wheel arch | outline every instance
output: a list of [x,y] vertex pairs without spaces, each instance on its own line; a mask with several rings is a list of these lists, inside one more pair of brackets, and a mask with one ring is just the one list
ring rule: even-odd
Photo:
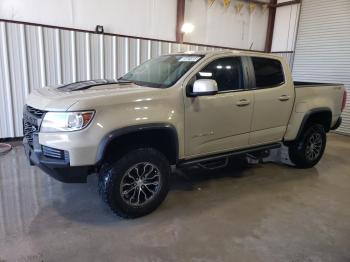
[[163,153],[168,159],[171,164],[176,164],[179,158],[179,142],[177,130],[172,124],[166,123],[150,123],[148,124],[144,124],[120,128],[112,131],[106,134],[99,143],[96,156],[96,161],[97,165],[101,164],[105,160],[109,150],[116,150],[119,145],[122,149],[117,152],[124,152],[132,146],[137,146],[144,145],[153,147]]
[[329,132],[331,128],[332,118],[332,112],[330,108],[326,107],[321,107],[323,108],[317,108],[309,110],[304,116],[295,139],[297,140],[301,135],[303,131],[307,127],[309,123],[315,123],[320,124],[324,127],[326,132]]

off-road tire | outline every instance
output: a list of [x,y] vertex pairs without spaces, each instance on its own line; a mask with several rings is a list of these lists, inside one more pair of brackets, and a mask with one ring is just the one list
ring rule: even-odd
[[[103,166],[100,171],[99,176],[99,181],[98,186],[100,195],[105,203],[106,202],[113,212],[119,216],[125,218],[137,218],[148,214],[155,210],[164,200],[169,190],[170,165],[166,157],[158,151],[152,148],[138,148],[140,149],[135,149],[129,152],[114,163],[112,163]],[[131,204],[127,204],[123,198],[121,190],[121,186],[123,178],[130,168],[139,163],[146,163],[144,162],[150,163],[158,169],[161,183],[159,183],[159,188],[153,198],[148,202],[141,206],[135,206]]]
[[[289,157],[292,163],[298,168],[310,168],[314,166],[319,162],[323,155],[326,145],[326,133],[323,126],[319,124],[312,124],[305,128],[299,139],[289,144]],[[310,140],[313,137],[320,137],[321,144],[319,147],[319,151],[317,155],[313,158],[308,157],[308,145],[310,145]]]

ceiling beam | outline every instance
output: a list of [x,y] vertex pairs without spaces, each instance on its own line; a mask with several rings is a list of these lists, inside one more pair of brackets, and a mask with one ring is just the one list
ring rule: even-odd
[[253,3],[257,4],[266,5],[264,4],[271,5],[267,2],[256,0],[241,0],[241,1],[249,3]]
[[302,3],[301,2],[301,0],[296,0],[292,1],[288,1],[280,3],[277,3],[275,6],[276,8],[279,7],[291,5],[298,4]]
[[185,0],[177,0],[177,9],[176,32],[176,42],[182,43],[183,41],[183,33],[181,32],[181,28],[184,22],[185,3]]
[[277,7],[275,8],[285,6],[291,5],[298,4],[302,3],[301,2],[301,0],[293,0],[280,3],[271,4],[271,2],[269,3],[270,2],[265,2],[257,0],[239,0],[241,1],[249,3],[252,3],[264,5],[266,4],[270,7]]
[[274,27],[275,21],[276,11],[276,7],[273,7],[277,5],[277,0],[270,0],[270,3],[268,15],[268,22],[266,35],[265,48],[265,52],[269,52],[271,51],[273,36]]
[[273,39],[273,35],[275,22],[276,10],[278,7],[287,6],[301,3],[301,0],[296,0],[283,2],[281,3],[277,3],[277,0],[270,0],[269,6],[268,21],[266,36],[265,47],[265,52],[271,52],[272,43]]

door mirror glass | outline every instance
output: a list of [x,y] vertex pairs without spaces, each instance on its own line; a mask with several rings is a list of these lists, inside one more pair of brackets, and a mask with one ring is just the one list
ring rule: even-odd
[[193,89],[190,95],[193,96],[204,96],[213,95],[217,94],[218,90],[217,82],[215,80],[209,79],[198,79],[200,80],[196,80],[193,85]]

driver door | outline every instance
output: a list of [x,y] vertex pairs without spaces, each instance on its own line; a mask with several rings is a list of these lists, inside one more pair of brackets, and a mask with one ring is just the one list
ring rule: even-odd
[[195,80],[200,79],[212,79],[216,81],[218,85],[218,93],[215,95],[191,97],[185,96],[185,151],[186,157],[192,157],[223,152],[246,147],[249,145],[249,137],[253,110],[254,98],[251,91],[246,89],[245,79],[242,64],[242,58],[235,56],[229,56],[215,59],[209,63],[192,77],[187,86],[188,89],[191,89]]

